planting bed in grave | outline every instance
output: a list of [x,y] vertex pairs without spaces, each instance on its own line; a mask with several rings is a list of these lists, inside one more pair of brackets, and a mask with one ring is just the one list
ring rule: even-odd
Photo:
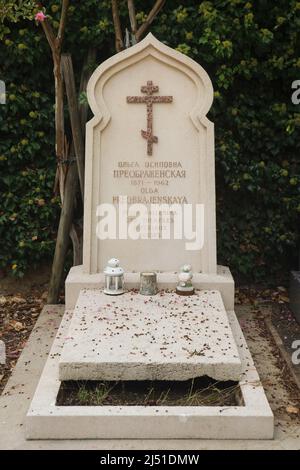
[[232,381],[216,381],[206,376],[200,378],[184,381],[68,381],[62,382],[57,398],[56,406],[172,406],[244,406],[239,383]]

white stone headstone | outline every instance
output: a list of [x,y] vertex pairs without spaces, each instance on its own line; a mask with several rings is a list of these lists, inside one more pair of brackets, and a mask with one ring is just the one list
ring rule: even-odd
[[[206,116],[212,104],[213,92],[211,81],[202,67],[193,60],[161,43],[150,33],[142,42],[107,60],[96,69],[88,85],[88,100],[94,116],[87,126],[84,239],[84,271],[89,274],[103,272],[108,259],[115,257],[120,259],[126,272],[151,270],[167,272],[177,271],[182,264],[191,264],[195,272],[216,273],[215,183],[214,170],[214,126]],[[203,239],[203,249],[187,250],[187,239],[151,239],[150,229],[146,238],[126,239],[116,230],[116,239],[101,240],[96,236],[97,225],[101,219],[96,208],[103,204],[114,204],[117,208],[120,201],[124,201],[127,197],[128,208],[133,204],[146,204],[149,209],[151,204],[192,204],[193,211],[197,204],[203,204],[204,210]],[[126,220],[129,224],[135,219],[128,214]],[[174,219],[171,223],[171,234],[174,226]]]

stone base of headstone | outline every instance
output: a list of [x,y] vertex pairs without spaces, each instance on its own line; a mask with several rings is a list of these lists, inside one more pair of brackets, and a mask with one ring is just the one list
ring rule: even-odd
[[[218,290],[221,294],[224,305],[226,310],[234,310],[234,281],[229,268],[224,266],[217,266],[217,274],[193,273],[193,285],[196,289],[211,290]],[[83,265],[71,267],[65,283],[65,294],[66,310],[73,310],[78,300],[79,294],[82,289],[97,289],[104,286],[104,273],[90,274],[84,272]],[[178,273],[174,272],[157,273],[157,284],[158,290],[167,289],[175,290],[178,283]],[[127,290],[140,288],[140,273],[127,272],[124,276],[125,280],[125,287]]]
[[290,278],[290,286],[289,290],[290,302],[290,308],[298,322],[300,323],[300,271],[291,271]]

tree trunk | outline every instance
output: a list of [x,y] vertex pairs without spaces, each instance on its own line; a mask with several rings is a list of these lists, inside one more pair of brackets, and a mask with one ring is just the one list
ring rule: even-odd
[[112,0],[112,11],[113,19],[115,34],[115,47],[117,52],[119,52],[124,49],[124,45],[122,35],[122,31],[118,7],[118,0]]
[[83,256],[83,244],[82,246],[83,241],[82,232],[83,230],[82,225],[78,225],[77,223],[73,223],[70,233],[70,237],[72,241],[73,249],[73,266],[77,266],[82,264]]
[[78,183],[78,176],[77,167],[74,163],[69,166],[66,178],[64,197],[58,230],[56,245],[49,288],[47,302],[49,304],[57,304],[58,302],[60,288],[63,277],[64,261],[66,258],[69,242],[69,236],[73,220],[74,204]]
[[[83,66],[81,77],[79,93],[80,94],[87,91],[87,85],[92,73],[91,70],[91,64],[95,63],[97,55],[97,51],[94,47],[90,47]],[[85,141],[86,129],[86,125],[88,118],[89,106],[87,102],[79,104],[79,112],[81,124],[82,136]]]
[[[74,157],[74,151],[76,155],[77,166],[73,164],[68,169],[65,183],[63,191],[61,191],[62,203],[62,210],[59,225],[58,232],[48,296],[48,303],[57,303],[59,298],[59,292],[63,277],[63,273],[68,247],[69,237],[71,237],[73,248],[73,266],[82,264],[82,220],[78,223],[74,223],[73,218],[76,199],[76,191],[78,184],[78,171],[80,168],[83,188],[84,190],[84,150],[83,127],[85,128],[88,112],[88,105],[82,105],[79,113],[78,104],[78,98],[76,92],[74,75],[71,56],[68,54],[62,55],[61,66],[63,71],[62,84],[64,78],[66,87],[73,138],[70,153],[70,157]],[[80,92],[86,91],[86,86],[91,74],[86,68],[90,62],[96,58],[96,51],[94,48],[88,55],[83,68],[81,80]],[[59,172],[65,174],[64,165],[58,165]],[[64,147],[64,154],[66,154],[66,147]]]
[[81,129],[81,125],[78,107],[78,96],[76,92],[74,73],[73,68],[72,59],[70,54],[62,54],[62,67],[66,90],[67,95],[69,112],[71,124],[73,141],[76,157],[82,200],[84,200],[84,144]]
[[56,183],[56,187],[59,187],[59,191],[62,201],[63,199],[64,191],[65,175],[64,166],[60,164],[65,158],[64,131],[64,88],[62,72],[61,65],[61,58],[60,53],[53,53],[54,70],[55,88],[55,125],[56,145],[57,169]]

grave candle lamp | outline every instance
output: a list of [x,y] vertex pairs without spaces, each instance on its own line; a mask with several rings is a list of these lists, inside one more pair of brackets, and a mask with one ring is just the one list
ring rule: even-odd
[[155,295],[157,292],[157,277],[155,272],[144,272],[140,273],[140,294],[145,295]]
[[113,258],[108,261],[108,264],[104,271],[105,277],[104,293],[111,295],[119,295],[125,293],[124,286],[124,272],[123,268],[119,266],[119,259]]
[[193,277],[192,268],[190,265],[183,265],[178,275],[179,282],[176,289],[176,293],[184,296],[193,295],[195,291],[191,281]]

